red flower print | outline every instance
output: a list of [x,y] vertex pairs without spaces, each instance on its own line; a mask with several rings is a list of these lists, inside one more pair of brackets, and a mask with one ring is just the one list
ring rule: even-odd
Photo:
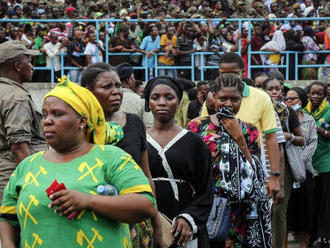
[[216,126],[212,123],[208,126],[207,130],[215,130],[216,128]]
[[257,129],[255,129],[251,132],[250,133],[250,141],[251,143],[256,141],[258,139],[259,133]]
[[190,121],[189,128],[191,131],[196,133],[198,130],[198,126],[196,122],[194,121],[192,121],[191,123]]

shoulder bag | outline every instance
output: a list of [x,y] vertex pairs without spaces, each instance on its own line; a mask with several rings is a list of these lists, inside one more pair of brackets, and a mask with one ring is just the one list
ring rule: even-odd
[[219,196],[214,196],[214,198],[212,208],[207,222],[206,225],[209,238],[212,241],[225,241],[229,235],[231,210],[227,199]]
[[292,173],[295,182],[302,183],[306,180],[306,171],[305,164],[298,150],[294,144],[291,143],[293,142],[286,142],[285,147],[287,157]]

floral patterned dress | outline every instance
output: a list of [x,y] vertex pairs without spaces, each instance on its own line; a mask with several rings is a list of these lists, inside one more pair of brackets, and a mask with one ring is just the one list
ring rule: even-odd
[[209,117],[203,117],[192,120],[189,126],[191,131],[199,134],[208,146],[213,159],[213,186],[214,194],[222,196],[228,199],[231,203],[231,225],[229,239],[232,247],[238,248],[243,247],[264,248],[271,247],[270,213],[268,200],[265,188],[264,174],[260,160],[260,152],[258,144],[258,132],[256,127],[239,121],[249,150],[253,159],[252,165],[246,160],[240,148],[222,125],[217,126],[212,123]]

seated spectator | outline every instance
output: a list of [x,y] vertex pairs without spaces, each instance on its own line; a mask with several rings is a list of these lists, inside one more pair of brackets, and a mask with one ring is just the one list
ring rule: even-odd
[[149,79],[150,79],[154,77],[154,69],[156,60],[154,54],[160,51],[160,43],[159,32],[157,26],[150,26],[149,33],[149,35],[144,38],[143,38],[142,42],[140,46],[140,52],[144,54],[145,54],[142,61],[142,65],[148,67],[148,75]]
[[[159,56],[159,58],[158,62],[159,66],[171,66],[175,64],[177,38],[175,35],[175,27],[173,26],[166,26],[166,33],[161,36],[160,41],[161,51],[166,53],[164,54],[166,55]],[[176,70],[174,69],[159,69],[159,73],[158,71],[159,76],[167,76],[171,77],[176,78]]]
[[202,107],[206,99],[208,91],[209,86],[207,81],[199,81],[197,84],[197,97],[195,100],[191,101],[188,107],[188,111],[187,113],[188,119],[192,120],[193,119],[200,116]]
[[[194,39],[194,46],[196,50],[196,52],[204,52],[208,51],[208,42],[205,36],[201,33],[199,33],[197,37],[197,38]],[[202,55],[195,55],[195,80],[200,80],[201,76],[201,69],[202,71],[201,64],[202,62],[201,57],[203,57],[203,67],[206,63],[206,56]],[[205,71],[207,70],[203,69],[205,73]]]
[[[213,54],[208,56],[206,61],[206,65],[209,66],[218,66],[219,62],[221,57],[219,53],[220,52],[222,51],[222,44],[220,36],[218,31],[216,31],[215,34],[210,41],[208,48],[209,51],[215,53]],[[207,70],[206,79],[209,80],[214,80],[218,75],[218,69],[209,69]]]
[[[52,67],[54,68],[55,78],[60,78],[61,74],[61,67],[60,56],[58,55],[60,52],[64,52],[68,43],[68,39],[61,39],[59,42],[56,33],[51,33],[49,37],[50,38],[50,42],[46,43],[41,50],[42,53],[46,54],[46,66],[48,67]],[[49,82],[50,81],[50,77],[48,77]]]
[[[177,54],[178,56],[177,61],[177,65],[182,66],[190,66],[191,64],[191,56],[190,54],[195,52],[196,51],[194,47],[193,46],[193,25],[190,23],[188,23],[184,25],[183,30],[183,35],[182,35],[178,38],[177,49]],[[179,72],[179,76],[180,78],[184,78],[190,80],[191,78],[191,70],[189,69],[180,69]]]
[[96,35],[95,31],[91,31],[87,34],[89,41],[87,44],[84,52],[86,56],[87,61],[87,65],[89,65],[93,64],[97,62],[103,62],[103,55],[104,49],[103,42],[100,40],[97,41],[96,39]]
[[[285,32],[286,46],[286,50],[289,51],[302,51],[304,50],[304,46],[303,45],[299,39],[297,33],[292,29],[289,30]],[[295,79],[296,65],[298,62],[297,60],[296,62],[295,54],[289,54],[289,80],[293,80]]]
[[[308,27],[304,29],[304,35],[301,40],[302,43],[304,47],[304,51],[316,51],[320,50],[314,38],[314,32],[311,27]],[[302,80],[312,80],[317,79],[317,68],[313,67],[309,68],[303,68],[302,71]],[[314,65],[317,63],[318,59],[318,55],[314,53],[304,53],[302,61],[303,66],[304,65]]]
[[65,29],[65,24],[60,22],[56,22],[56,27],[49,30],[49,31],[46,37],[48,41],[49,39],[50,41],[50,35],[51,33],[55,33],[59,40],[64,39],[68,37],[68,33]]
[[[261,47],[260,51],[263,51],[274,52],[274,54],[263,54],[262,53],[261,58],[263,65],[278,65],[283,63],[283,58],[285,57],[281,57],[280,52],[284,51],[286,47],[286,42],[284,37],[282,31],[279,30],[274,33],[272,40],[268,42],[264,45]],[[271,70],[268,68],[266,68],[266,72],[267,71]]]
[[[33,48],[35,50],[40,50],[44,44],[44,40],[43,29],[41,26],[38,26],[36,30],[36,37],[33,42],[34,43]],[[46,82],[47,78],[46,80],[47,71],[45,70],[37,70],[34,74],[32,80],[34,82]],[[36,57],[34,61],[34,65],[37,67],[45,67],[46,65],[46,59],[44,55],[42,54],[40,54],[40,55]]]
[[[128,24],[122,24],[119,29],[119,32],[117,36],[112,36],[110,43],[110,52],[123,52],[121,53],[128,52],[135,52],[136,48],[132,40],[129,39],[129,28]],[[118,55],[114,56],[110,56],[110,64],[114,66],[118,65],[118,64],[126,62],[129,62],[130,56],[126,55],[122,55],[116,56]]]
[[[262,47],[264,45],[264,41],[263,36],[261,25],[258,23],[257,22],[254,26],[254,34],[252,35],[251,42],[251,50],[254,51],[259,51]],[[251,64],[254,65],[261,65],[261,59],[260,55],[251,55]],[[259,71],[262,71],[262,69],[253,69],[252,72],[252,74],[254,74]]]
[[82,38],[83,38],[83,32],[79,29],[75,29],[73,32],[73,40],[69,42],[67,49],[68,62],[68,66],[78,67],[77,69],[73,69],[69,70],[68,76],[71,81],[79,83],[81,79],[81,72],[87,64],[85,55],[83,55],[85,49],[85,45]]
[[17,28],[14,26],[10,26],[9,29],[7,39],[10,40],[18,40],[18,36],[16,35],[18,35]]
[[6,30],[5,29],[1,27],[0,30],[0,44],[5,42],[9,40],[7,38],[6,35],[6,31],[5,33]]

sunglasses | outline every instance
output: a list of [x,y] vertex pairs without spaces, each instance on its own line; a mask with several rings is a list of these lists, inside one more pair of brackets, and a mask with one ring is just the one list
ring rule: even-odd
[[285,96],[284,101],[290,101],[288,100],[293,101],[300,98],[298,97],[286,97]]

